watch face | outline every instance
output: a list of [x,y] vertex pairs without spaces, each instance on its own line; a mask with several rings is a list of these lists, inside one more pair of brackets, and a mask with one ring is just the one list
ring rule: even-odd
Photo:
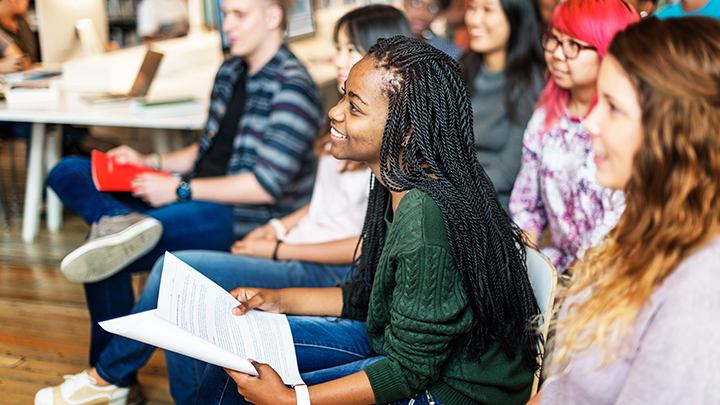
[[182,181],[179,185],[176,191],[177,196],[179,201],[183,202],[188,200],[191,196],[192,192],[190,184],[184,181]]

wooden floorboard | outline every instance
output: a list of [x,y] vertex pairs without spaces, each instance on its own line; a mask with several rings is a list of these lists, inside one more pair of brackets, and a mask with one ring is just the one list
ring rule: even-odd
[[[9,228],[0,229],[0,405],[31,405],[38,389],[61,383],[65,374],[75,374],[87,368],[89,333],[89,319],[82,285],[69,282],[60,273],[59,264],[63,257],[82,242],[89,228],[79,219],[66,211],[63,229],[59,234],[49,234],[43,224],[36,242],[31,244],[22,243],[20,235],[21,222],[17,209],[9,223]],[[162,350],[157,350],[146,366],[140,371],[139,378],[146,396],[148,405],[168,405],[173,403],[169,393],[166,368]],[[9,189],[9,180],[6,160],[0,148],[0,164],[5,185]],[[24,148],[18,148],[17,153],[24,153]],[[20,179],[24,178],[24,171],[20,171]]]

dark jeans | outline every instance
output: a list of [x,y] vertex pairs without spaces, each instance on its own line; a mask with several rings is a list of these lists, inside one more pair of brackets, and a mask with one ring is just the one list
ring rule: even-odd
[[[295,261],[278,261],[220,252],[190,250],[173,253],[181,260],[197,270],[226,290],[230,290],[240,286],[267,288],[306,287],[332,287],[342,282],[350,270],[350,265],[327,265],[315,263]],[[95,365],[98,374],[105,380],[119,386],[128,386],[136,381],[136,371],[147,362],[155,348],[137,341],[114,335]],[[165,353],[168,369],[171,393],[177,405],[194,405],[197,391],[206,363],[181,355],[167,351]],[[132,314],[156,308],[162,271],[163,259],[161,258],[155,265],[148,279],[144,290],[133,309]]]
[[[367,357],[371,350],[365,330],[364,322],[327,317],[287,316],[293,337],[298,365],[303,381],[309,386],[338,379],[361,371],[369,365],[384,358],[384,356]],[[237,391],[237,385],[221,367],[209,365],[205,370],[197,397],[196,405],[231,405],[250,404]],[[432,395],[423,390],[414,397],[393,402],[393,405],[425,405],[429,403],[428,396],[437,405],[443,405]]]
[[97,191],[92,181],[90,160],[86,158],[68,157],[59,162],[51,171],[48,177],[48,184],[57,194],[64,204],[89,224],[96,222],[104,215],[119,215],[134,212],[141,212],[158,220],[163,224],[163,236],[155,248],[116,274],[102,281],[84,285],[91,321],[90,365],[94,366],[112,335],[102,329],[97,322],[126,315],[133,309],[134,297],[131,280],[131,273],[150,270],[157,259],[166,251],[189,249],[228,250],[233,242],[233,212],[230,206],[210,202],[192,201],[185,203],[175,203],[156,208],[151,207],[128,193],[114,193]]
[[30,139],[32,123],[24,122],[14,122],[0,121],[0,133],[6,134],[14,137],[21,138],[27,141]]

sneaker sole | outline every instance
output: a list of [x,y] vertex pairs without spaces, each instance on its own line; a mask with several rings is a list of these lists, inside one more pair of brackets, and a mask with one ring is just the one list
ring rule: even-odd
[[79,283],[90,283],[102,280],[115,274],[128,265],[154,248],[162,237],[162,223],[152,218],[145,218],[132,226],[115,235],[99,239],[81,246],[66,256],[61,263],[61,271],[68,280]]
[[[125,395],[119,395],[114,398],[108,397],[112,393],[104,392],[100,392],[90,393],[89,397],[83,398],[77,398],[74,400],[67,400],[62,397],[61,386],[47,387],[37,392],[33,402],[35,405],[123,405],[140,405],[145,399],[140,390],[138,393],[140,397],[136,395],[134,399],[129,398],[129,392]],[[79,389],[82,390],[89,388],[86,386]]]
[[[83,405],[105,404],[108,405],[142,405],[145,401],[144,397],[141,402],[136,402],[132,403],[124,398],[110,399],[106,397],[101,397],[84,403]],[[34,405],[44,405],[44,404],[34,401]],[[58,399],[66,403],[63,399]]]

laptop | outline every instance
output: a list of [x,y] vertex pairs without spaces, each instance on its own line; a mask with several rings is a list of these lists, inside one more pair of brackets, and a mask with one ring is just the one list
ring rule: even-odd
[[130,92],[124,94],[110,93],[106,93],[87,95],[83,96],[83,99],[88,102],[94,107],[109,107],[133,99],[145,97],[156,74],[164,54],[148,50]]

